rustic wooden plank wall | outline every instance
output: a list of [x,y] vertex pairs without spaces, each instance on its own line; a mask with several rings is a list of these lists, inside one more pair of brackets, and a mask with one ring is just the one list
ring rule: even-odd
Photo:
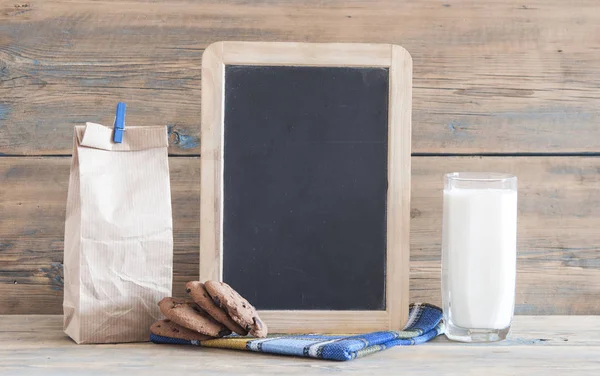
[[600,314],[600,122],[600,4],[596,1],[429,0],[409,1],[381,0],[325,1],[321,0],[203,1],[82,0],[30,1],[0,1],[0,313],[60,313],[62,300],[62,264],[63,228],[73,126],[89,120],[111,125],[117,100],[128,102],[128,125],[168,124],[171,132],[171,171],[175,235],[175,289],[181,295],[184,281],[197,277],[199,161],[200,61],[204,48],[213,41],[226,40],[397,43],[407,48],[414,58],[413,160],[411,266],[411,300],[440,303],[439,278],[442,173],[457,170],[490,170],[516,173],[520,179],[517,314]]

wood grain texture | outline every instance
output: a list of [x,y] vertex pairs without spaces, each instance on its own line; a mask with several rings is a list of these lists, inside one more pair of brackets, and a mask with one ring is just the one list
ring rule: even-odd
[[201,132],[203,140],[201,144],[202,156],[200,160],[201,166],[201,175],[200,200],[202,204],[198,206],[201,220],[199,224],[201,237],[199,249],[203,249],[200,259],[199,275],[202,280],[221,280],[223,267],[221,249],[223,241],[221,215],[223,211],[222,189],[223,167],[223,146],[224,134],[223,130],[224,114],[223,108],[224,100],[224,83],[223,42],[218,42],[210,45],[203,57],[202,64],[203,87],[202,98],[206,107],[202,114]]
[[291,65],[298,66],[358,66],[389,67],[391,62],[391,45],[383,44],[351,43],[321,43],[275,42],[222,42],[224,64],[233,65],[246,65],[287,66]]
[[[259,310],[258,312],[261,318],[268,326],[270,333],[295,333],[300,334],[309,332],[314,333],[325,332],[333,334],[340,333],[344,334],[351,333],[356,333],[371,332],[390,329],[391,313],[387,311],[345,311],[323,310]],[[404,325],[408,318],[403,318],[404,312],[399,311],[394,312],[403,321],[397,320]]]
[[11,375],[68,375],[81,373],[83,366],[87,375],[121,374],[150,376],[194,371],[207,374],[230,375],[238,374],[249,375],[300,375],[352,373],[359,375],[369,374],[386,375],[410,374],[427,375],[455,374],[460,375],[479,375],[489,373],[495,375],[520,375],[568,373],[575,375],[596,375],[600,365],[600,316],[567,317],[563,316],[520,316],[515,318],[512,331],[506,341],[487,344],[467,344],[447,341],[443,336],[418,346],[392,348],[354,361],[338,362],[250,353],[240,351],[145,343],[110,345],[77,345],[62,333],[62,318],[58,316],[0,316],[0,368]]
[[25,2],[0,0],[0,152],[15,155],[70,154],[72,125],[89,121],[111,124],[116,101],[127,101],[129,125],[168,124],[172,130],[172,154],[199,154],[200,60],[205,47],[218,40],[387,43],[405,46],[414,59],[413,151],[418,153],[599,152],[600,142],[600,114],[597,104],[600,93],[600,53],[600,3],[594,0],[539,0],[435,1],[358,0],[345,2],[267,0],[263,1],[172,0],[168,1],[122,0],[32,0]]
[[411,142],[412,76],[413,70],[412,57],[402,46],[392,45],[391,49],[390,84],[388,142],[388,181],[387,204],[387,252],[386,299],[390,322],[389,329],[400,330],[406,325],[408,318],[409,290],[410,262],[410,239],[411,221],[410,217],[411,203]]
[[203,108],[201,130],[202,137],[201,150],[201,223],[199,276],[201,281],[212,279],[223,280],[223,214],[225,197],[223,197],[223,155],[225,136],[223,104],[225,100],[225,84],[224,65],[332,66],[338,67],[371,66],[387,67],[390,71],[388,131],[389,137],[388,153],[387,234],[387,248],[385,278],[386,311],[346,311],[326,310],[318,311],[286,310],[258,311],[262,317],[269,322],[269,329],[274,332],[301,333],[321,331],[328,328],[331,333],[366,332],[386,329],[401,330],[408,320],[409,284],[410,183],[412,72],[412,58],[403,47],[381,44],[342,44],[239,42],[217,42],[208,47],[203,57],[202,86]]
[[[440,304],[441,191],[443,173],[455,170],[468,171],[484,170],[501,171],[516,174],[519,178],[518,272],[516,314],[600,314],[600,231],[600,158],[592,157],[484,157],[419,157],[413,159],[411,227],[411,300]],[[70,158],[0,158],[0,276],[0,314],[33,313],[57,314],[62,312],[62,255],[66,193]],[[170,158],[175,246],[175,292],[181,297],[184,282],[198,277],[199,181],[199,158]]]

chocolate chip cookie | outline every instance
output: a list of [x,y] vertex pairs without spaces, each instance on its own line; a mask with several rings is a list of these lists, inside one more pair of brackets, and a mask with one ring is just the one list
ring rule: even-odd
[[158,304],[162,313],[170,320],[179,325],[205,335],[216,337],[220,337],[231,334],[231,330],[216,321],[193,302],[175,298],[168,297],[161,300]]
[[187,340],[196,340],[201,341],[210,339],[215,338],[197,332],[186,328],[179,325],[168,319],[155,322],[150,328],[150,332],[155,335],[172,338]]
[[260,319],[256,310],[251,304],[226,283],[214,281],[206,281],[203,285],[211,297],[214,303],[221,308],[237,323],[255,337],[266,337],[268,330],[266,324]]
[[230,317],[223,309],[216,305],[202,283],[198,281],[191,281],[186,284],[186,291],[198,306],[208,313],[214,319],[225,326],[232,331],[245,337],[249,332],[243,328]]

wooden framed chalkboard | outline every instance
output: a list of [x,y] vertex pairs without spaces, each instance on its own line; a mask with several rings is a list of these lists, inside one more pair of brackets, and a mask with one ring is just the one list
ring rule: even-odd
[[217,42],[204,51],[202,67],[201,189],[200,280],[224,280],[255,305],[272,332],[358,332],[402,328],[408,313],[411,111],[412,59],[402,47],[392,45],[231,42]]

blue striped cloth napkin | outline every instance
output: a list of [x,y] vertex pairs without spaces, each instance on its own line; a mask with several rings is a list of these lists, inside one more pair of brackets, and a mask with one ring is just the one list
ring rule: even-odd
[[444,332],[441,309],[433,305],[419,303],[410,306],[409,319],[403,331],[383,331],[364,334],[347,336],[314,334],[294,335],[272,335],[267,338],[260,339],[233,335],[228,337],[201,341],[192,341],[154,335],[150,334],[150,341],[159,344],[184,344],[205,347],[240,350],[294,356],[343,361],[358,358],[396,346],[404,346],[420,344],[436,337]]

